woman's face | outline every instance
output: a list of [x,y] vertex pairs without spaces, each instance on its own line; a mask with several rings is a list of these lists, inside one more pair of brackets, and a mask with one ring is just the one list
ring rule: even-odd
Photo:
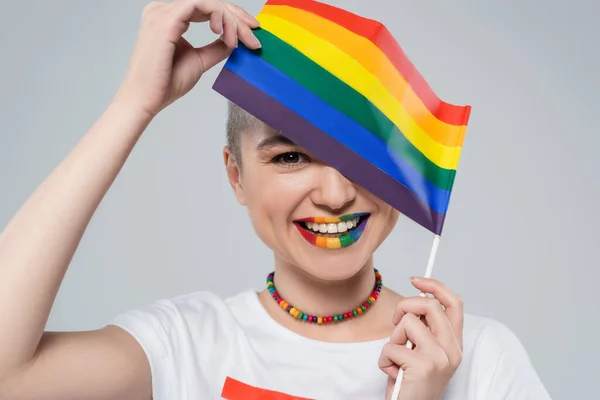
[[240,170],[226,147],[224,154],[229,179],[239,202],[247,207],[255,230],[263,242],[274,251],[278,261],[300,269],[317,278],[325,280],[337,280],[349,278],[358,272],[372,256],[374,252],[391,232],[399,217],[399,212],[342,175],[336,170],[314,158],[306,151],[261,123],[261,127],[241,133],[240,141],[242,160]]

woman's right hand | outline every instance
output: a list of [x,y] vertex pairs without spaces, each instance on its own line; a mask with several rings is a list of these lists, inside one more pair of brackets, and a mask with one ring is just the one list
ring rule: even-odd
[[[145,7],[138,36],[125,79],[115,97],[116,102],[124,101],[137,108],[151,118],[193,88],[204,72],[226,58],[237,45],[239,38],[248,48],[255,49],[261,46],[251,29],[260,26],[256,19],[239,7],[220,0],[175,0],[171,2],[152,2]],[[191,23],[209,21],[210,30],[221,37],[213,42],[200,48],[195,48],[182,36],[188,29]]]

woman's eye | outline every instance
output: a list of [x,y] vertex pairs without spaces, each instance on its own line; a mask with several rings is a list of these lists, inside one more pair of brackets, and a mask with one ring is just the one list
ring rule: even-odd
[[299,163],[303,163],[308,161],[308,157],[301,153],[297,152],[287,152],[277,156],[273,158],[273,162],[277,164],[281,164],[285,166],[293,166]]

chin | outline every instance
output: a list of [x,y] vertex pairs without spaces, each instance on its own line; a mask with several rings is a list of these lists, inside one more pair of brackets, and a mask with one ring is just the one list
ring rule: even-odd
[[352,278],[361,271],[365,264],[357,264],[355,265],[347,265],[336,267],[332,267],[331,265],[323,266],[323,268],[318,268],[318,266],[313,265],[302,268],[306,273],[319,280],[326,281],[335,282],[344,281]]
[[322,249],[314,247],[309,247],[304,244],[300,245],[301,253],[295,257],[294,264],[299,268],[310,275],[318,279],[328,281],[340,281],[352,278],[371,262],[372,254],[365,242],[361,244],[357,243],[351,247],[338,249]]

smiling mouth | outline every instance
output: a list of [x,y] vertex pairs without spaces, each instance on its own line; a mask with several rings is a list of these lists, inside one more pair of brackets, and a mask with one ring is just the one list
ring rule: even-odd
[[294,221],[294,223],[305,240],[314,245],[320,248],[334,249],[348,247],[357,242],[361,236],[370,215],[369,213],[357,213],[345,215],[340,217],[312,217]]

